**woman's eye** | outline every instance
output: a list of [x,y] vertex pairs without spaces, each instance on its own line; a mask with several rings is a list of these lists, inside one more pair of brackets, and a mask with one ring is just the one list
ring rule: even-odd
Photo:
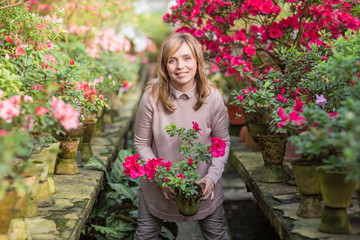
[[172,59],[167,62],[169,63],[173,63],[175,61]]
[[191,57],[187,57],[184,59],[188,60],[191,60]]

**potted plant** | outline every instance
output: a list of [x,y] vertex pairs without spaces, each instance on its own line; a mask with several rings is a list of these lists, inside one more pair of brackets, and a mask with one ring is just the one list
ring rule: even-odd
[[8,229],[18,195],[20,196],[26,192],[26,187],[30,187],[25,182],[25,178],[23,174],[31,165],[31,163],[28,159],[31,153],[31,142],[29,134],[25,131],[16,128],[9,130],[2,128],[0,131],[0,162],[1,166],[0,177],[0,233],[6,233]]
[[184,143],[179,147],[179,152],[184,155],[184,160],[177,163],[173,163],[170,161],[165,162],[162,158],[148,160],[145,165],[141,164],[139,159],[139,155],[131,156],[127,157],[123,166],[125,169],[124,173],[129,174],[131,178],[136,178],[139,176],[146,176],[149,180],[154,181],[163,187],[168,187],[175,193],[175,197],[179,212],[185,216],[190,216],[197,213],[202,195],[202,188],[196,183],[199,179],[200,176],[196,169],[198,163],[202,161],[209,162],[211,154],[214,157],[220,157],[224,155],[226,144],[222,139],[215,137],[211,138],[212,146],[204,146],[202,143],[196,142],[200,133],[200,129],[197,123],[193,122],[193,129],[186,129],[182,127],[178,128],[173,123],[165,127],[167,134],[171,137],[180,137]]

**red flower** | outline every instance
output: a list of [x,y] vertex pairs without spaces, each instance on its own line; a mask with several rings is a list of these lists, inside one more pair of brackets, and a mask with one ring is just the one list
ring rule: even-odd
[[14,42],[14,40],[12,40],[10,36],[7,36],[5,40],[7,42]]
[[137,178],[138,176],[142,176],[145,174],[144,169],[138,162],[139,154],[134,155],[136,156],[130,156],[126,157],[124,164],[123,162],[123,166],[125,169],[124,174],[126,175],[130,175],[131,178]]
[[165,166],[168,172],[169,170],[170,172],[170,166],[171,168],[172,162],[171,161],[165,162],[166,161],[162,161],[158,164],[161,166]]
[[70,66],[73,66],[75,64],[75,60],[74,59],[70,59],[69,62]]
[[152,158],[154,159],[150,159],[147,161],[144,169],[146,174],[147,175],[149,180],[151,180],[155,177],[156,169],[156,168],[160,163],[163,159],[161,158],[157,158],[159,159]]
[[48,109],[44,107],[40,107],[42,106],[38,107],[37,106],[35,114],[38,115],[42,115],[47,113],[48,111]]
[[225,155],[225,151],[226,145],[225,141],[217,137],[212,137],[214,138],[210,138],[210,139],[213,144],[210,148],[210,151],[215,158],[221,157]]
[[180,173],[176,176],[183,179],[186,179],[186,177],[181,173]]
[[188,162],[189,163],[187,164],[191,166],[193,163],[193,159],[191,158],[189,158]]
[[200,130],[198,123],[194,122],[192,122],[193,126],[193,130],[198,131],[198,132],[200,135],[201,137],[202,135],[200,132],[201,128]]

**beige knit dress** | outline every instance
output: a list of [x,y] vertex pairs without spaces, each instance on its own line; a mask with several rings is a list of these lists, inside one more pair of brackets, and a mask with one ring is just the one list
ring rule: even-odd
[[202,219],[211,214],[223,203],[223,194],[221,177],[229,155],[230,141],[228,130],[228,122],[226,109],[221,95],[217,89],[211,87],[211,92],[200,109],[196,111],[192,107],[197,103],[196,90],[196,84],[187,92],[183,93],[177,90],[171,84],[171,99],[178,110],[170,114],[165,112],[161,103],[157,104],[145,91],[140,102],[137,116],[134,141],[136,152],[139,153],[141,159],[144,163],[149,159],[161,157],[166,161],[177,162],[183,160],[184,156],[179,153],[179,148],[182,143],[180,138],[170,138],[165,131],[165,126],[173,123],[178,127],[192,128],[192,121],[197,122],[202,130],[200,131],[202,135],[199,140],[206,146],[211,144],[210,137],[218,137],[222,139],[226,142],[226,152],[224,156],[219,158],[213,158],[208,165],[203,161],[198,164],[197,169],[202,178],[206,176],[212,179],[215,183],[214,198],[212,202],[209,197],[207,200],[200,203],[200,209],[196,215],[188,217],[182,216],[178,211],[175,201],[171,200],[167,201],[162,193],[161,188],[154,183],[142,178],[139,181],[141,194],[139,195],[145,202],[149,213],[161,219],[173,222],[189,221]]

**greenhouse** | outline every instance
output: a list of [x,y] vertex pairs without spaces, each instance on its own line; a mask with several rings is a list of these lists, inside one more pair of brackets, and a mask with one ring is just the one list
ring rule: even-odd
[[96,239],[147,240],[281,240],[349,240],[360,238],[360,1],[350,0],[92,0],[85,1],[17,0],[0,0],[0,240]]

